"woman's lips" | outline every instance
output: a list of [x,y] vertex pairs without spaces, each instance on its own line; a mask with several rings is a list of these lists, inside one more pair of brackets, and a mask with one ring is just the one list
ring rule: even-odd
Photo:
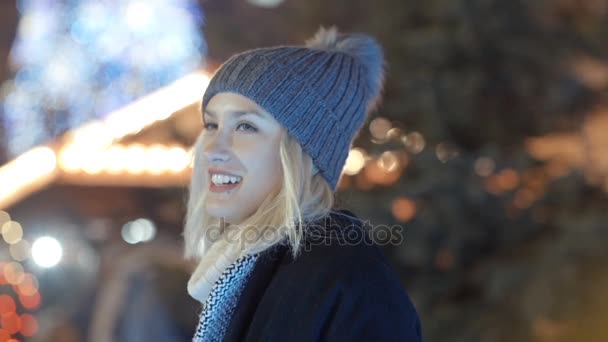
[[240,186],[241,182],[236,183],[232,184],[232,183],[227,184],[217,185],[212,182],[210,182],[210,191],[216,193],[226,192],[235,189],[239,186]]

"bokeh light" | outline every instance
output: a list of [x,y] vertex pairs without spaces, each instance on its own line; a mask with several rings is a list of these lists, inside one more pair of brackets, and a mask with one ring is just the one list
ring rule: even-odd
[[49,268],[54,266],[58,264],[62,258],[63,250],[61,245],[56,238],[45,236],[37,239],[32,245],[32,257],[35,263],[41,267],[45,268]]
[[385,151],[379,158],[367,164],[363,173],[367,179],[363,181],[358,181],[358,186],[363,189],[367,188],[371,188],[371,184],[366,184],[369,180],[372,184],[385,185],[389,185],[394,183],[400,178],[402,169],[399,156],[394,151]]
[[59,160],[61,168],[67,172],[72,173],[83,171],[92,175],[104,172],[110,174],[131,173],[129,174],[137,175],[145,173],[153,175],[158,175],[166,173],[178,173],[183,171],[189,167],[190,161],[189,153],[182,147],[175,146],[170,147],[157,144],[149,146],[145,146],[141,144],[126,145],[113,145],[105,149],[101,149],[93,153],[88,149],[71,146],[61,151]]
[[383,117],[379,117],[372,120],[369,125],[369,130],[375,142],[383,142],[387,139],[387,134],[392,127],[391,122],[387,119]]
[[18,242],[22,239],[23,235],[23,231],[21,226],[18,222],[14,221],[8,221],[2,225],[1,231],[4,241],[10,244],[14,244]]
[[11,219],[10,215],[6,212],[2,210],[0,210],[0,226],[1,228],[3,224],[11,220]]
[[23,280],[17,285],[18,291],[19,294],[25,296],[31,296],[38,292],[39,287],[39,283],[37,278],[32,274],[26,273],[24,276]]
[[0,296],[0,315],[1,315],[8,312],[12,312],[16,311],[16,305],[14,300],[11,296],[4,294]]
[[392,127],[394,128],[389,129],[386,135],[386,138],[389,139],[401,139],[402,135],[403,137],[403,132],[401,128],[397,127]]
[[7,313],[3,313],[0,317],[0,321],[2,325],[2,328],[6,330],[10,335],[17,334],[21,329],[21,320],[19,316],[16,312],[5,312]]
[[9,284],[16,285],[20,283],[24,278],[25,274],[22,265],[16,262],[9,262],[4,265],[3,270],[4,277]]
[[365,151],[359,148],[352,148],[349,152],[344,168],[344,173],[348,175],[355,175],[360,172],[360,170],[364,167],[366,160],[366,155]]
[[26,296],[21,294],[19,294],[19,300],[22,306],[30,310],[35,310],[39,308],[41,303],[41,297],[39,292],[37,292],[30,296]]
[[11,335],[4,329],[0,328],[0,341],[2,342],[6,342],[10,341],[11,337]]
[[426,142],[423,135],[418,132],[412,132],[403,137],[402,141],[407,149],[412,153],[416,154],[422,152],[426,146]]
[[392,204],[392,212],[393,216],[398,220],[396,221],[405,222],[409,221],[415,216],[417,208],[414,201],[406,198],[396,198]]
[[15,77],[3,84],[0,99],[3,110],[9,154],[15,156],[38,144],[95,118],[101,118],[116,109],[195,70],[201,65],[207,47],[199,29],[203,17],[195,0],[157,0],[153,1],[127,0],[118,2],[108,1],[82,0],[69,2],[19,1],[18,6],[21,16],[9,58]]
[[135,175],[141,174],[145,171],[146,165],[145,161],[146,159],[146,151],[143,145],[138,144],[134,144],[128,148],[125,152],[125,158],[128,162],[125,169],[129,173]]
[[183,148],[179,147],[172,147],[168,150],[166,158],[166,166],[169,172],[177,173],[182,171],[188,168],[191,160],[191,157],[188,151]]
[[50,148],[45,146],[39,146],[29,150],[11,161],[0,167],[0,200],[3,200],[29,188],[34,183],[43,181],[52,177],[57,165],[56,162],[55,152]]
[[486,177],[491,175],[494,171],[495,167],[495,163],[491,158],[485,157],[481,157],[476,160],[476,161],[474,165],[475,171],[479,176]]
[[163,146],[156,144],[147,148],[146,153],[145,163],[146,171],[151,174],[156,175],[162,174],[166,170],[167,164],[167,160],[164,159],[167,153],[167,149]]
[[0,262],[0,285],[4,285],[8,284],[8,282],[5,277],[4,274],[4,268],[7,263],[8,262]]
[[520,177],[516,171],[512,169],[505,169],[496,175],[498,184],[502,189],[506,191],[511,190],[515,188],[519,185],[519,181]]
[[142,242],[146,242],[151,240],[155,237],[156,233],[156,227],[153,222],[144,218],[140,218],[133,221],[126,223],[123,227],[121,233],[122,237],[126,242],[130,244],[134,244]]
[[437,145],[436,148],[435,152],[438,159],[440,162],[445,163],[454,158],[458,157],[459,153],[458,149],[452,144],[448,142],[442,142]]
[[21,240],[11,245],[10,244],[9,251],[11,256],[14,260],[19,261],[23,261],[30,257],[31,250],[31,246],[29,242],[27,240],[21,239]]
[[399,167],[400,169],[400,160],[398,156],[395,152],[391,151],[386,151],[381,154],[381,155],[378,160],[378,165],[388,173],[389,173],[396,171]]
[[21,328],[20,332],[23,336],[30,337],[35,335],[38,331],[39,327],[38,328],[38,323],[36,319],[33,315],[29,314],[23,314],[21,315],[20,316],[21,324]]

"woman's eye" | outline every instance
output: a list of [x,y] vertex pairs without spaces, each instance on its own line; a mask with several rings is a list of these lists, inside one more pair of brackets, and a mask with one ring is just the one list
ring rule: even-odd
[[237,130],[243,130],[252,132],[256,132],[258,131],[257,128],[252,125],[248,123],[242,123],[237,126]]
[[205,130],[212,130],[217,129],[217,125],[213,123],[206,123],[204,126]]

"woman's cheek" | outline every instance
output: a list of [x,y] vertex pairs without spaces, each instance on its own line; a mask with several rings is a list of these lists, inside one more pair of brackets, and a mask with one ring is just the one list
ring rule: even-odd
[[237,136],[233,141],[233,147],[235,151],[243,154],[248,153],[256,153],[259,155],[263,153],[271,147],[272,141],[264,136],[260,134],[253,134],[247,135]]

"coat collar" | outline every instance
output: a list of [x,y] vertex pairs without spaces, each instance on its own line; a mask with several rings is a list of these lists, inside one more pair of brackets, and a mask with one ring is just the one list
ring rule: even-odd
[[257,307],[265,291],[273,277],[273,275],[284,259],[285,254],[290,252],[287,243],[279,243],[260,253],[256,265],[252,271],[247,283],[240,295],[239,302],[234,311],[228,328],[224,337],[224,341],[242,341]]
[[[262,300],[269,285],[279,269],[294,261],[293,257],[290,255],[291,250],[287,240],[283,241],[268,249],[260,253],[259,257],[247,283],[240,295],[239,299],[239,303],[234,310],[232,318],[224,337],[224,341],[235,342],[244,340],[248,331],[259,304]],[[350,211],[343,209],[334,209],[330,214],[311,224],[310,223],[308,228],[315,227],[323,227],[329,229],[339,229],[351,225],[361,227],[361,224],[357,217]]]

